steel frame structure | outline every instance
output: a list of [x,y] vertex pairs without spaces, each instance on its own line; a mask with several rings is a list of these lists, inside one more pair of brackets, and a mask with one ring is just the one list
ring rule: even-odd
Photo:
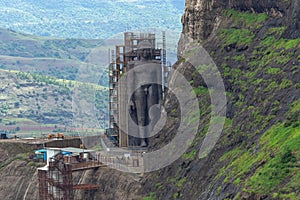
[[[162,74],[163,86],[167,86],[168,77],[170,72],[171,66],[167,66],[166,57],[166,39],[165,32],[162,33],[162,48],[157,48],[156,41],[156,35],[153,33],[144,33],[136,34],[132,32],[124,32],[124,45],[116,45],[115,50],[109,52],[111,62],[109,66],[109,136],[114,137],[120,147],[128,147],[128,134],[119,129],[118,124],[120,123],[124,123],[128,120],[119,117],[121,112],[123,117],[128,115],[125,114],[129,111],[124,110],[120,110],[121,108],[120,103],[125,103],[119,101],[121,95],[126,95],[126,88],[118,84],[118,82],[122,75],[126,73],[128,63],[132,61],[139,60],[138,53],[138,46],[141,41],[148,40],[152,46],[153,54],[153,59],[161,62],[162,68]],[[126,127],[125,123],[122,127]]]
[[49,161],[49,166],[42,168],[38,169],[39,190],[39,194],[40,200],[74,200],[74,194],[75,190],[95,190],[99,189],[99,185],[90,184],[73,185],[73,177],[72,172],[77,171],[85,170],[98,167],[103,166],[99,161],[82,163],[73,165],[72,163],[65,163],[62,155],[57,157],[53,158]]

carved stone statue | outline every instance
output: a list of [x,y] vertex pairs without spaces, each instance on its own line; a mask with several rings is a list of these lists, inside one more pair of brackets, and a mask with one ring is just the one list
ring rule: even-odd
[[162,70],[160,61],[154,60],[153,53],[153,49],[151,43],[147,40],[143,40],[138,45],[138,60],[129,62],[128,65],[128,70],[133,70],[133,75],[128,77],[128,87],[134,92],[131,96],[130,102],[129,111],[131,118],[139,128],[129,127],[129,131],[136,131],[140,138],[129,136],[129,146],[139,146],[144,147],[148,146],[148,138],[153,130],[154,126],[159,119],[159,112],[157,109],[161,102],[162,96]]

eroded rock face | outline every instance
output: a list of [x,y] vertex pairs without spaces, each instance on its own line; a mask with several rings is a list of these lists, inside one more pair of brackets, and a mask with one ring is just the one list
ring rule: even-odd
[[220,22],[220,18],[222,15],[222,10],[227,9],[234,9],[242,11],[248,11],[258,13],[266,12],[271,16],[275,16],[282,19],[281,23],[289,25],[286,32],[285,37],[290,38],[294,38],[299,37],[300,23],[300,0],[281,1],[283,0],[260,0],[262,1],[254,0],[210,0],[186,0],[185,13],[182,18],[183,30],[183,34],[196,40],[204,40],[211,36],[213,32],[218,26]]
[[100,168],[97,170],[88,170],[83,172],[79,181],[78,184],[95,184],[99,185],[100,189],[93,191],[75,191],[75,199],[94,200],[126,200],[130,199],[135,200],[142,199],[142,186],[139,179],[140,179],[138,175],[122,173],[122,172],[108,168]]
[[213,29],[216,24],[218,8],[222,7],[214,0],[186,0],[186,5],[185,12],[182,18],[183,29],[183,33],[187,36],[197,40],[201,40],[205,39],[209,37]]
[[37,172],[36,170],[37,164],[29,161],[28,156],[25,152],[30,151],[30,147],[25,144],[17,143],[12,143],[1,141],[0,144],[0,191],[0,200],[20,199],[29,200],[34,200],[38,199],[38,185]]
[[[263,40],[267,37],[275,37],[279,40],[283,38],[299,38],[300,0],[244,0],[186,0],[185,14],[182,19],[183,27],[183,35],[178,46],[179,60],[183,64],[174,66],[196,88],[203,85],[202,80],[193,74],[189,64],[180,54],[185,49],[189,49],[188,43],[193,40],[200,41],[203,46],[210,54],[224,78],[225,89],[233,95],[228,97],[227,118],[233,120],[232,130],[225,130],[218,143],[207,157],[202,159],[196,159],[196,157],[179,159],[171,165],[153,174],[148,174],[144,190],[149,193],[156,191],[156,199],[172,199],[177,196],[181,199],[242,199],[246,200],[255,199],[273,199],[272,194],[259,194],[247,192],[242,192],[245,188],[244,182],[234,183],[235,178],[227,175],[228,171],[222,171],[229,164],[220,162],[222,155],[227,152],[242,147],[245,152],[250,150],[257,153],[261,147],[258,138],[277,121],[281,122],[286,120],[284,116],[288,111],[287,105],[299,98],[293,84],[281,90],[275,90],[269,93],[265,92],[269,84],[256,86],[248,83],[258,79],[265,80],[272,79],[264,74],[267,67],[281,68],[284,72],[273,76],[273,81],[281,81],[284,77],[293,83],[297,81],[295,76],[299,71],[294,66],[300,63],[296,60],[299,54],[298,44],[283,54],[287,55],[291,52],[295,52],[286,64],[271,63],[275,56],[271,57],[268,66],[258,67],[258,63],[266,52],[261,50],[261,56],[253,56]],[[241,23],[233,23],[233,17],[223,17],[222,13],[227,9],[257,13],[265,13],[270,17],[253,28],[243,24],[246,20]],[[242,106],[255,105],[265,118],[272,115],[272,103],[267,98],[280,100],[280,108],[276,113],[273,121],[260,120],[261,123],[265,122],[266,126],[258,125],[250,110],[239,110],[237,104],[240,94],[246,95]],[[236,41],[229,41],[230,36],[236,36],[230,32],[224,40],[221,30],[238,30],[236,35],[240,36],[240,29],[246,29],[251,37],[251,41],[246,45],[236,46]],[[195,142],[190,151],[195,150],[199,151],[202,140],[201,134],[209,114],[201,114],[199,129],[199,142]],[[204,95],[199,98],[201,112],[208,107],[209,99]],[[176,131],[174,127],[175,122],[170,121],[167,125],[168,129],[165,133],[170,137]],[[270,28],[282,28],[286,29],[285,34],[267,33]],[[168,95],[164,106],[171,109],[177,106]],[[246,175],[248,180],[259,168],[255,166],[248,171]],[[236,80],[244,82],[244,89],[241,83],[237,83],[233,77],[235,69],[240,72]],[[241,55],[246,57],[241,62],[230,58]],[[250,72],[254,69],[258,70],[255,78],[251,78]],[[163,145],[158,137],[155,147]],[[257,61],[252,67],[249,63],[253,60]],[[227,41],[232,47],[228,50]],[[165,141],[170,139],[163,134]],[[266,163],[262,162],[256,165],[261,166]],[[242,16],[242,12],[233,12]],[[272,47],[272,43],[263,48]],[[226,76],[226,70],[230,71]],[[157,188],[163,188],[157,192]],[[233,130],[239,129],[238,133]],[[258,133],[253,137],[254,132]],[[258,93],[259,89],[263,93]],[[181,185],[181,181],[186,183]],[[284,182],[280,187],[288,182]],[[157,185],[153,184],[156,180]]]

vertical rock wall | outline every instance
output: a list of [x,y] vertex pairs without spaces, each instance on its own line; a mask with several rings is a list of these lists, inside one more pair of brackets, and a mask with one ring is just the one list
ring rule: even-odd
[[214,29],[216,29],[218,25],[219,19],[221,17],[223,9],[234,9],[244,11],[248,11],[252,12],[259,13],[265,12],[272,16],[276,16],[280,23],[288,24],[288,28],[286,32],[285,37],[290,38],[294,38],[299,37],[300,23],[299,21],[300,17],[300,0],[291,0],[287,1],[279,0],[263,0],[259,1],[255,0],[199,0],[186,0],[185,12],[182,18],[183,30],[183,34],[196,40],[203,40],[207,38],[212,35]]

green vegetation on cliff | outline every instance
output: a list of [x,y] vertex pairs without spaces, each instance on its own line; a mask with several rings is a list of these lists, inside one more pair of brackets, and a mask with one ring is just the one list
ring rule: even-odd
[[[229,24],[234,23],[235,29],[224,27],[219,33],[222,46],[225,50],[224,54],[228,55],[222,64],[224,78],[231,84],[231,88],[239,88],[238,94],[233,94],[237,112],[233,120],[232,134],[237,138],[241,136],[253,142],[252,146],[245,142],[223,155],[219,161],[227,164],[219,172],[218,177],[223,177],[223,184],[229,183],[244,188],[237,198],[247,194],[257,194],[261,196],[267,195],[271,198],[290,199],[299,199],[299,164],[300,160],[299,153],[300,136],[299,117],[299,100],[286,104],[283,95],[295,95],[295,99],[299,98],[295,93],[299,88],[297,81],[297,73],[299,76],[299,51],[300,39],[289,39],[281,37],[287,28],[283,26],[274,27],[268,25],[268,16],[264,14],[255,14],[230,10],[223,13]],[[259,140],[255,142],[257,135],[261,136]],[[241,116],[245,119],[240,120]]]
[[225,175],[224,184],[230,181],[236,184],[245,183],[244,188],[244,192],[258,193],[262,195],[267,194],[272,194],[276,197],[284,198],[297,199],[295,191],[299,191],[299,185],[297,185],[299,176],[299,162],[300,158],[299,154],[300,134],[299,118],[296,109],[300,105],[299,102],[290,109],[290,115],[294,117],[284,123],[273,125],[269,130],[264,133],[255,147],[247,149],[242,147],[234,149],[228,152],[220,158],[221,162],[230,160],[229,165],[223,167],[220,171],[220,176]]
[[[212,38],[208,41],[201,41],[206,50],[211,54],[221,73],[225,84],[227,100],[227,113],[222,135],[214,149],[207,157],[201,159],[197,158],[203,139],[207,131],[207,126],[210,116],[210,103],[208,91],[202,79],[184,59],[179,60],[182,64],[181,68],[176,66],[190,82],[199,100],[199,107],[201,111],[200,124],[197,136],[186,153],[174,165],[158,172],[154,178],[159,192],[155,192],[154,199],[228,199],[286,199],[295,200],[300,198],[299,178],[300,124],[299,89],[300,39],[286,37],[287,26],[277,18],[265,12],[259,13],[230,9],[221,11],[220,23]],[[167,132],[176,132],[176,128],[171,128]],[[177,105],[171,103],[170,111]],[[172,114],[175,119],[173,125],[176,124],[176,116]]]

